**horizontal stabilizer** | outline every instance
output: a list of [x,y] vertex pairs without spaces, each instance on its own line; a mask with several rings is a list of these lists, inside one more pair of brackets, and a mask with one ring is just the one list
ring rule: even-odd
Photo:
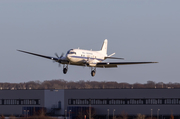
[[112,54],[107,57],[110,57],[114,55],[116,54],[114,53],[112,53]]

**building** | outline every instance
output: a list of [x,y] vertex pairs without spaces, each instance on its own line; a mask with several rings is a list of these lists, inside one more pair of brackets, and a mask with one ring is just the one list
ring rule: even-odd
[[0,114],[9,115],[23,116],[27,116],[31,115],[41,109],[45,110],[48,115],[71,117],[72,119],[79,115],[85,115],[88,117],[89,112],[91,109],[92,116],[95,116],[99,118],[112,118],[114,114],[114,116],[120,116],[123,112],[127,114],[132,117],[136,116],[138,114],[142,114],[150,117],[152,116],[157,117],[161,119],[169,118],[169,116],[173,114],[175,118],[180,118],[180,89],[78,89],[67,89],[63,90],[0,90]]

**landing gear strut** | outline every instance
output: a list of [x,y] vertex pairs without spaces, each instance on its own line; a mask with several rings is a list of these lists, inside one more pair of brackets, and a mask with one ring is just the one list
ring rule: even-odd
[[64,64],[63,67],[63,73],[66,74],[68,70],[68,65]]
[[92,67],[91,68],[91,76],[94,77],[96,72],[96,68]]

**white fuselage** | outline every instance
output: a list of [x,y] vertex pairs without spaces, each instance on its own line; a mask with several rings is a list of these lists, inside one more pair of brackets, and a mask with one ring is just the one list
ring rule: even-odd
[[105,55],[100,51],[83,50],[81,50],[83,49],[72,49],[68,51],[66,55],[66,58],[69,60],[70,64],[79,65],[85,65],[87,62],[89,65],[90,66],[95,66],[95,64],[99,63],[97,62],[102,62],[104,59]]

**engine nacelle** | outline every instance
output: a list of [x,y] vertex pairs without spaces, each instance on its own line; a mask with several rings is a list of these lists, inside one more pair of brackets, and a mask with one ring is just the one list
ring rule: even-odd
[[89,63],[89,66],[92,67],[96,67],[96,63]]
[[89,62],[89,66],[92,67],[96,67],[96,65],[98,61],[99,60],[92,60]]

